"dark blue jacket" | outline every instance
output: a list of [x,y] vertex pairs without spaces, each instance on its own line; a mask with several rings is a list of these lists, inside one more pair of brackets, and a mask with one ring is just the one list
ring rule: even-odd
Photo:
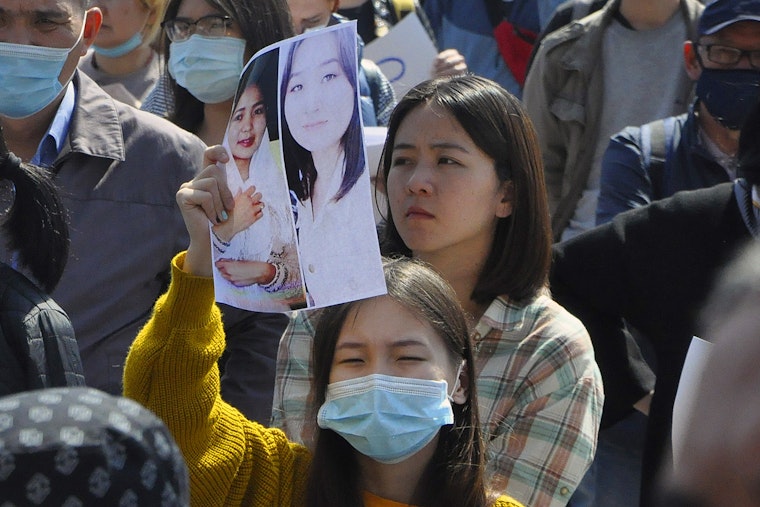
[[[712,186],[729,181],[729,176],[700,142],[698,122],[694,112],[696,101],[686,114],[655,121],[640,127],[628,127],[612,137],[603,158],[596,221],[597,225],[608,222],[616,215],[624,211],[646,205],[653,201],[668,197],[681,190],[693,190]],[[657,122],[665,122],[664,161],[657,162],[652,152],[653,141],[650,133]]]

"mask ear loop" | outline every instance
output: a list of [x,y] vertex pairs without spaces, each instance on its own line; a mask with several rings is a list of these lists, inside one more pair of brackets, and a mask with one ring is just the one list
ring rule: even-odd
[[451,394],[447,393],[447,397],[450,403],[455,403],[453,399],[453,395],[459,388],[461,384],[460,378],[467,361],[463,359],[457,370],[456,378],[453,389],[452,388]]

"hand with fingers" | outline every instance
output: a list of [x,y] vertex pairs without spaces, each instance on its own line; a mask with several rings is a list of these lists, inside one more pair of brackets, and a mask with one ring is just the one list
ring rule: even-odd
[[267,262],[259,261],[224,259],[218,259],[215,264],[223,278],[239,288],[256,284],[261,285],[265,285],[271,282],[274,278],[276,274],[276,269],[273,264]]
[[463,75],[467,73],[468,69],[465,58],[455,49],[447,49],[440,52],[436,57],[433,63],[433,73],[435,77]]
[[225,170],[216,163],[226,163],[229,159],[225,147],[218,145],[207,148],[204,154],[204,169],[192,180],[181,185],[176,195],[176,199],[190,237],[190,242],[184,264],[183,270],[194,275],[208,277],[212,276],[211,246],[209,230],[209,223],[218,224],[228,220],[235,207],[235,200],[227,185]]
[[229,242],[235,235],[251,226],[260,219],[263,213],[264,204],[261,200],[262,196],[261,192],[256,192],[256,187],[252,186],[242,191],[238,191],[234,197],[234,209],[228,213],[228,218],[213,225],[214,232],[222,241]]

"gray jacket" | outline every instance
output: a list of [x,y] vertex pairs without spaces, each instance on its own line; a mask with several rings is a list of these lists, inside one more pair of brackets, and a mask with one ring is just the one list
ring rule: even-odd
[[[604,88],[602,69],[600,65],[603,35],[619,6],[621,0],[612,0],[600,10],[549,35],[542,41],[527,77],[523,95],[523,101],[537,131],[544,161],[544,168],[554,236],[558,238],[572,216],[587,182],[599,133],[600,110]],[[696,40],[696,26],[704,6],[696,0],[681,0],[680,9],[687,26],[688,39]],[[683,90],[682,103],[688,105],[692,91],[690,86]]]
[[128,349],[139,329],[148,318],[155,300],[167,286],[170,261],[174,254],[188,246],[188,236],[175,201],[175,195],[181,183],[191,179],[202,158],[205,145],[201,140],[165,120],[115,101],[86,75],[78,71],[74,77],[77,99],[67,140],[53,167],[64,203],[69,213],[71,243],[69,260],[62,277],[52,296],[67,312],[74,326],[88,385],[116,394],[120,393],[123,365]]

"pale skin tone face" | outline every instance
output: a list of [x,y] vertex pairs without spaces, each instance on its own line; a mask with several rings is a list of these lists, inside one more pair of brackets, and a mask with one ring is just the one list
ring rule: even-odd
[[328,23],[330,16],[337,8],[337,0],[288,0],[287,4],[291,14],[292,25],[296,34],[302,34],[305,30],[324,26]]
[[[221,143],[225,132],[233,99],[216,104],[204,104],[204,120],[196,134],[208,145],[216,145]],[[209,15],[225,15],[225,13],[216,9],[204,0],[183,0],[178,9],[176,17],[196,21],[202,17]],[[225,36],[243,39],[242,33],[234,19]]]
[[342,151],[341,139],[349,125],[353,112],[353,105],[356,100],[356,93],[344,71],[340,63],[338,41],[333,34],[328,33],[321,37],[316,37],[305,40],[295,51],[290,78],[287,85],[284,103],[284,113],[294,139],[305,149],[312,152],[319,173],[319,159],[323,156],[335,162]]
[[[387,181],[387,190],[392,217],[400,236],[415,256],[430,263],[441,271],[457,292],[463,305],[467,308],[470,294],[491,247],[498,219],[509,216],[512,211],[512,185],[499,181],[494,166],[494,161],[480,149],[452,116],[427,104],[422,104],[407,114],[398,129],[391,155],[391,166]],[[462,280],[456,281],[454,273],[460,273]]]
[[[333,359],[329,379],[330,383],[376,374],[431,380],[446,380],[450,394],[456,383],[459,361],[451,357],[442,338],[436,334],[431,326],[388,296],[382,296],[363,301],[349,313],[339,334]],[[363,484],[373,494],[402,503],[412,503],[414,491],[425,467],[432,457],[437,443],[437,438],[420,451],[401,463],[391,465],[383,464],[362,455],[358,455]],[[452,395],[455,404],[463,404],[468,397],[466,375],[460,375],[460,384]]]
[[228,143],[243,180],[247,180],[249,176],[249,167],[250,161],[256,151],[260,146],[266,127],[266,110],[260,89],[255,84],[247,87],[241,95],[230,119],[227,135]]
[[[732,24],[714,34],[702,36],[699,45],[718,44],[744,50],[760,50],[760,22],[750,21],[743,21]],[[703,103],[699,103],[699,123],[711,139],[716,142],[724,153],[733,154],[738,150],[739,131],[727,129],[710,115]],[[720,65],[710,61],[707,57],[706,48],[702,47],[696,47],[693,42],[687,41],[684,45],[684,55],[686,71],[690,78],[695,81],[699,79],[702,69],[697,56],[697,51],[705,68],[722,69],[752,69],[746,54],[735,66]]]
[[[59,75],[59,82],[64,85],[69,82],[76,68],[80,58],[84,55],[96,36],[100,27],[102,16],[99,9],[91,8],[85,11],[79,0],[0,0],[0,42],[56,48],[70,48],[68,57]],[[62,93],[56,100],[39,112],[30,117],[16,120],[0,117],[0,122],[5,130],[6,140],[11,150],[23,159],[30,160],[40,140],[49,127],[50,122],[62,99]]]
[[98,0],[92,3],[103,12],[103,23],[96,39],[95,44],[100,47],[109,48],[117,46],[125,42],[137,33],[143,31],[150,20],[155,16],[156,12],[150,9],[140,0]]

